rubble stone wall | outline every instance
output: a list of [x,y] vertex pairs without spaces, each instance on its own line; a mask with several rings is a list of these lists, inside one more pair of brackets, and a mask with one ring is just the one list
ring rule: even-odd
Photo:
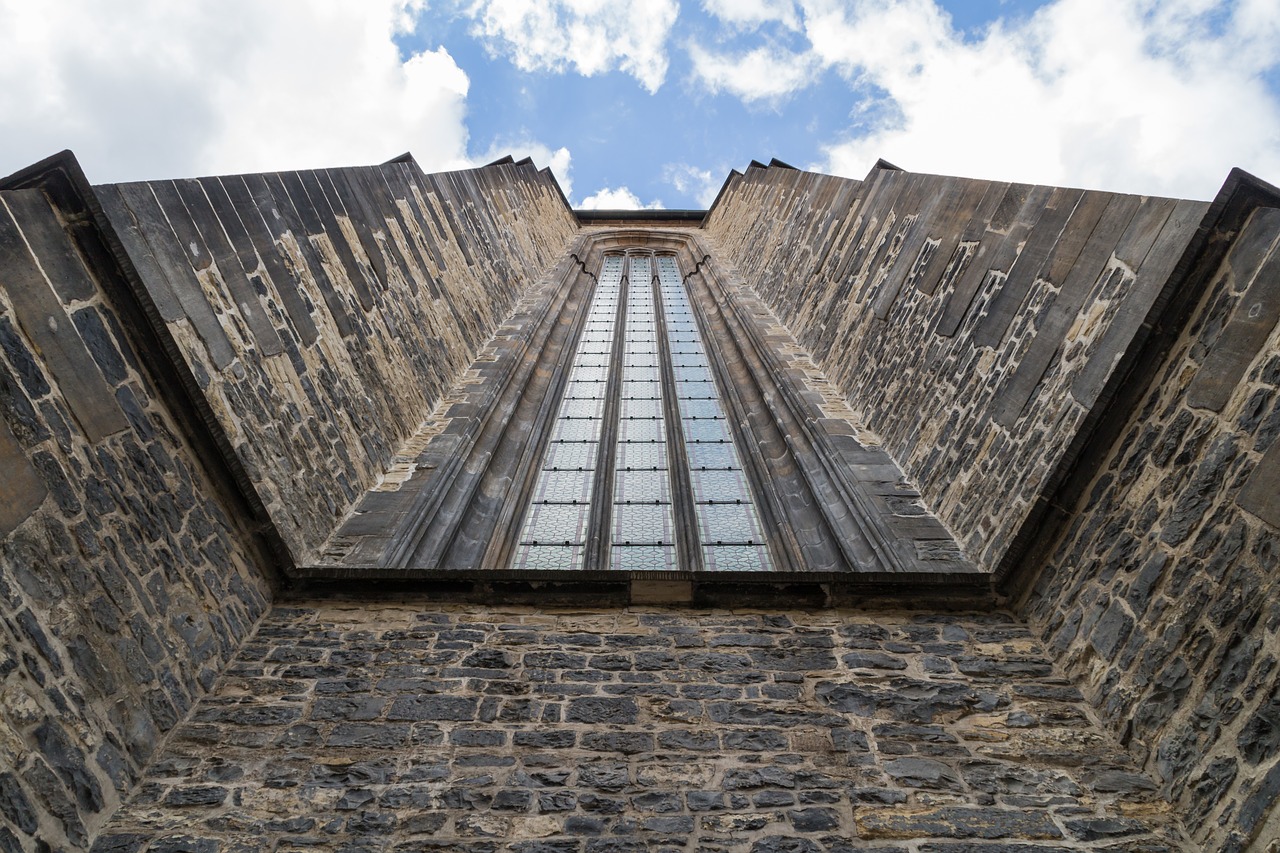
[[578,225],[549,173],[522,162],[427,176],[411,161],[381,166],[114,185],[95,189],[216,421],[228,446],[286,544],[294,565],[309,564],[352,505],[387,470],[394,455],[486,342],[526,287],[563,253]]
[[192,717],[179,728],[136,795],[98,839],[101,851],[452,851],[456,853],[651,853],[694,850],[727,853],[1026,853],[1046,850],[1173,851],[1190,849],[1150,780],[1137,771],[1023,624],[1006,613],[920,614],[886,611],[765,612],[448,607],[410,598],[393,604],[335,600],[286,602],[275,608]]
[[953,531],[969,558],[986,570],[997,571],[1060,476],[1074,439],[1204,215],[1208,204],[1048,187],[922,175],[878,167],[862,182],[783,168],[754,166],[731,180],[706,219],[706,230],[741,276],[783,320],[923,494],[926,505]]
[[116,297],[128,288],[83,200],[68,190],[65,170],[53,196],[39,186],[0,191],[0,852],[80,851],[138,780],[164,738],[214,683],[268,607],[269,585],[227,490],[211,479],[135,337],[131,315]]
[[1270,850],[1265,841],[1280,837],[1274,806],[1280,787],[1280,440],[1280,209],[1261,206],[1239,229],[1218,236],[1231,247],[1195,305],[1189,323],[1161,362],[1095,477],[1070,512],[1072,520],[1054,546],[1026,610],[1049,649],[1178,806],[1204,849]]

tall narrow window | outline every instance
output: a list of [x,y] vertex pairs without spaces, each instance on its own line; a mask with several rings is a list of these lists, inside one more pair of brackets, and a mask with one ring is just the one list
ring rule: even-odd
[[673,256],[606,255],[582,331],[516,548],[514,566],[528,569],[709,570],[770,571],[772,566],[762,529],[685,284]]

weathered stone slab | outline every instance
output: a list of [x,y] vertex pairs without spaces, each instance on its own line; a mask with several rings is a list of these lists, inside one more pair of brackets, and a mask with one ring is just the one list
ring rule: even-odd
[[0,489],[0,536],[6,536],[27,519],[43,502],[48,493],[48,489],[14,437],[5,421],[0,418],[0,470],[4,471],[4,488]]
[[935,221],[935,211],[942,210],[941,219],[951,218],[962,197],[966,182],[953,178],[940,179],[931,177],[922,181],[923,204],[916,211],[918,218],[897,256],[897,260],[873,302],[872,310],[879,319],[886,319],[908,276],[914,271],[918,276],[924,269],[916,269],[916,261]]
[[990,222],[964,275],[947,299],[945,308],[936,328],[937,334],[948,337],[954,335],[969,311],[974,298],[989,274],[994,271],[1004,272],[1012,263],[1025,236],[1039,219],[1052,188],[1010,184],[993,214]]
[[[337,292],[315,247],[309,239],[309,235],[321,233],[322,228],[317,214],[296,172],[263,176],[268,191],[275,201],[276,208],[296,240],[311,276],[341,337],[348,337],[355,333],[356,327],[346,302]],[[250,178],[250,189],[254,192],[254,181]]]
[[916,278],[916,287],[922,293],[931,294],[935,292],[945,270],[962,240],[967,225],[981,207],[984,199],[991,195],[996,185],[986,181],[964,181],[962,193],[955,201],[955,206],[930,226],[930,236],[939,241],[924,268]]
[[[1072,396],[1087,407],[1092,407],[1112,373],[1122,354],[1130,349],[1141,326],[1147,321],[1149,312],[1181,257],[1186,246],[1200,224],[1208,205],[1200,202],[1181,201],[1164,205],[1167,209],[1163,217],[1157,214],[1143,221],[1138,231],[1141,235],[1134,243],[1127,240],[1118,248],[1117,256],[1136,257],[1140,252],[1145,261],[1137,270],[1135,282],[1125,297],[1125,301],[1103,334],[1092,357],[1076,377],[1072,385]],[[1146,238],[1157,218],[1162,222],[1156,237]]]
[[[128,429],[129,425],[112,392],[65,309],[30,251],[22,233],[7,209],[0,209],[0,269],[4,270],[3,285],[11,303],[18,324],[36,349],[56,383],[67,405],[91,442],[95,443],[112,434]],[[45,234],[37,243],[47,244],[55,235]],[[41,195],[38,190],[22,190],[15,192]],[[65,240],[65,233],[54,223]],[[34,222],[33,230],[43,224]]]
[[24,236],[57,294],[64,303],[90,299],[96,292],[96,287],[47,197],[40,190],[5,193],[5,201],[15,219],[22,224]]
[[[348,170],[330,170],[299,173],[299,177],[306,188],[324,229],[337,254],[360,304],[366,312],[373,308],[373,291],[366,279],[365,267],[369,267],[376,275],[378,289],[385,290],[387,280],[387,266],[373,234],[380,226],[377,218],[368,210],[354,205],[349,195],[344,192]],[[358,236],[368,261],[363,265],[358,261],[345,233],[337,224],[336,215],[345,215]]]
[[1055,190],[1031,231],[999,290],[988,305],[987,312],[973,332],[972,338],[975,345],[997,348],[1014,317],[1018,314],[1031,287],[1045,267],[1051,254],[1063,238],[1063,232],[1083,193],[1077,190]]
[[[1255,270],[1230,319],[1205,359],[1188,391],[1188,404],[1194,407],[1220,412],[1239,385],[1250,365],[1258,356],[1280,319],[1280,251],[1273,251]],[[1258,227],[1266,227],[1270,224],[1259,220]]]
[[[224,284],[238,312],[264,355],[271,356],[280,354],[283,350],[282,342],[261,301],[248,279],[248,273],[257,266],[256,252],[249,261],[254,267],[246,268],[227,235],[226,226],[221,222],[201,184],[195,180],[183,180],[172,184],[182,205],[172,203],[166,208],[171,222],[181,214],[184,205],[201,243],[217,264]],[[227,212],[234,217],[234,209]],[[164,182],[161,186],[167,187],[169,182]]]
[[1023,358],[1011,380],[1002,390],[993,418],[1007,428],[1012,426],[1035,391],[1066,333],[1071,327],[1138,208],[1140,200],[1132,196],[1113,196],[1047,313],[1043,326],[1037,331],[1031,347]]
[[260,259],[274,289],[278,295],[293,326],[303,344],[311,344],[318,337],[318,331],[299,289],[298,280],[285,264],[265,218],[274,217],[272,204],[265,211],[260,209],[244,176],[232,176],[219,179],[226,196],[238,212],[253,250]]

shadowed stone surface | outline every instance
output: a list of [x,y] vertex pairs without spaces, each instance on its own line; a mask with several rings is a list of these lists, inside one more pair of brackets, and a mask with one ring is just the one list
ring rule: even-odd
[[[1059,676],[1027,629],[1007,614],[915,615],[899,611],[800,613],[675,612],[647,609],[560,612],[527,608],[438,607],[416,600],[392,604],[299,601],[275,609],[163,754],[103,838],[143,835],[157,840],[177,836],[221,850],[317,849],[556,851],[619,850],[851,850],[874,838],[881,853],[903,853],[930,839],[980,839],[1012,845],[953,849],[1018,850],[1015,844],[1052,839],[1057,850],[1099,850],[1119,836],[1154,849],[1185,850],[1174,818],[1116,743],[1092,726],[1084,699]],[[906,673],[853,671],[829,656],[818,669],[779,665],[729,669],[703,666],[711,649],[749,641],[754,648],[773,651],[794,644],[892,654]],[[357,684],[389,709],[376,720],[334,718],[327,697],[334,686]],[[922,714],[912,700],[928,693],[982,698]],[[994,661],[977,674],[931,674],[938,661],[976,660]],[[850,703],[839,698],[854,687],[885,698],[880,703]],[[672,665],[657,671],[644,665],[656,653],[668,655]],[[325,750],[299,751],[301,733]],[[477,670],[476,660],[503,661],[504,666]]]

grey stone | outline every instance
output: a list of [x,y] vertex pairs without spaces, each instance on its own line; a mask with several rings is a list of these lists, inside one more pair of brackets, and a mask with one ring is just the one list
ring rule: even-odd
[[470,721],[476,719],[479,708],[479,701],[474,697],[438,696],[403,697],[396,698],[386,716],[388,720],[431,721]]
[[808,809],[792,810],[787,812],[787,817],[796,832],[824,832],[838,828],[840,823],[838,814],[835,810],[826,808],[810,808]]
[[30,835],[35,833],[37,825],[37,818],[31,803],[14,774],[8,772],[0,773],[0,812],[21,832]]
[[590,723],[630,724],[636,722],[638,715],[638,706],[633,699],[590,697],[570,700],[565,720],[569,722]]

